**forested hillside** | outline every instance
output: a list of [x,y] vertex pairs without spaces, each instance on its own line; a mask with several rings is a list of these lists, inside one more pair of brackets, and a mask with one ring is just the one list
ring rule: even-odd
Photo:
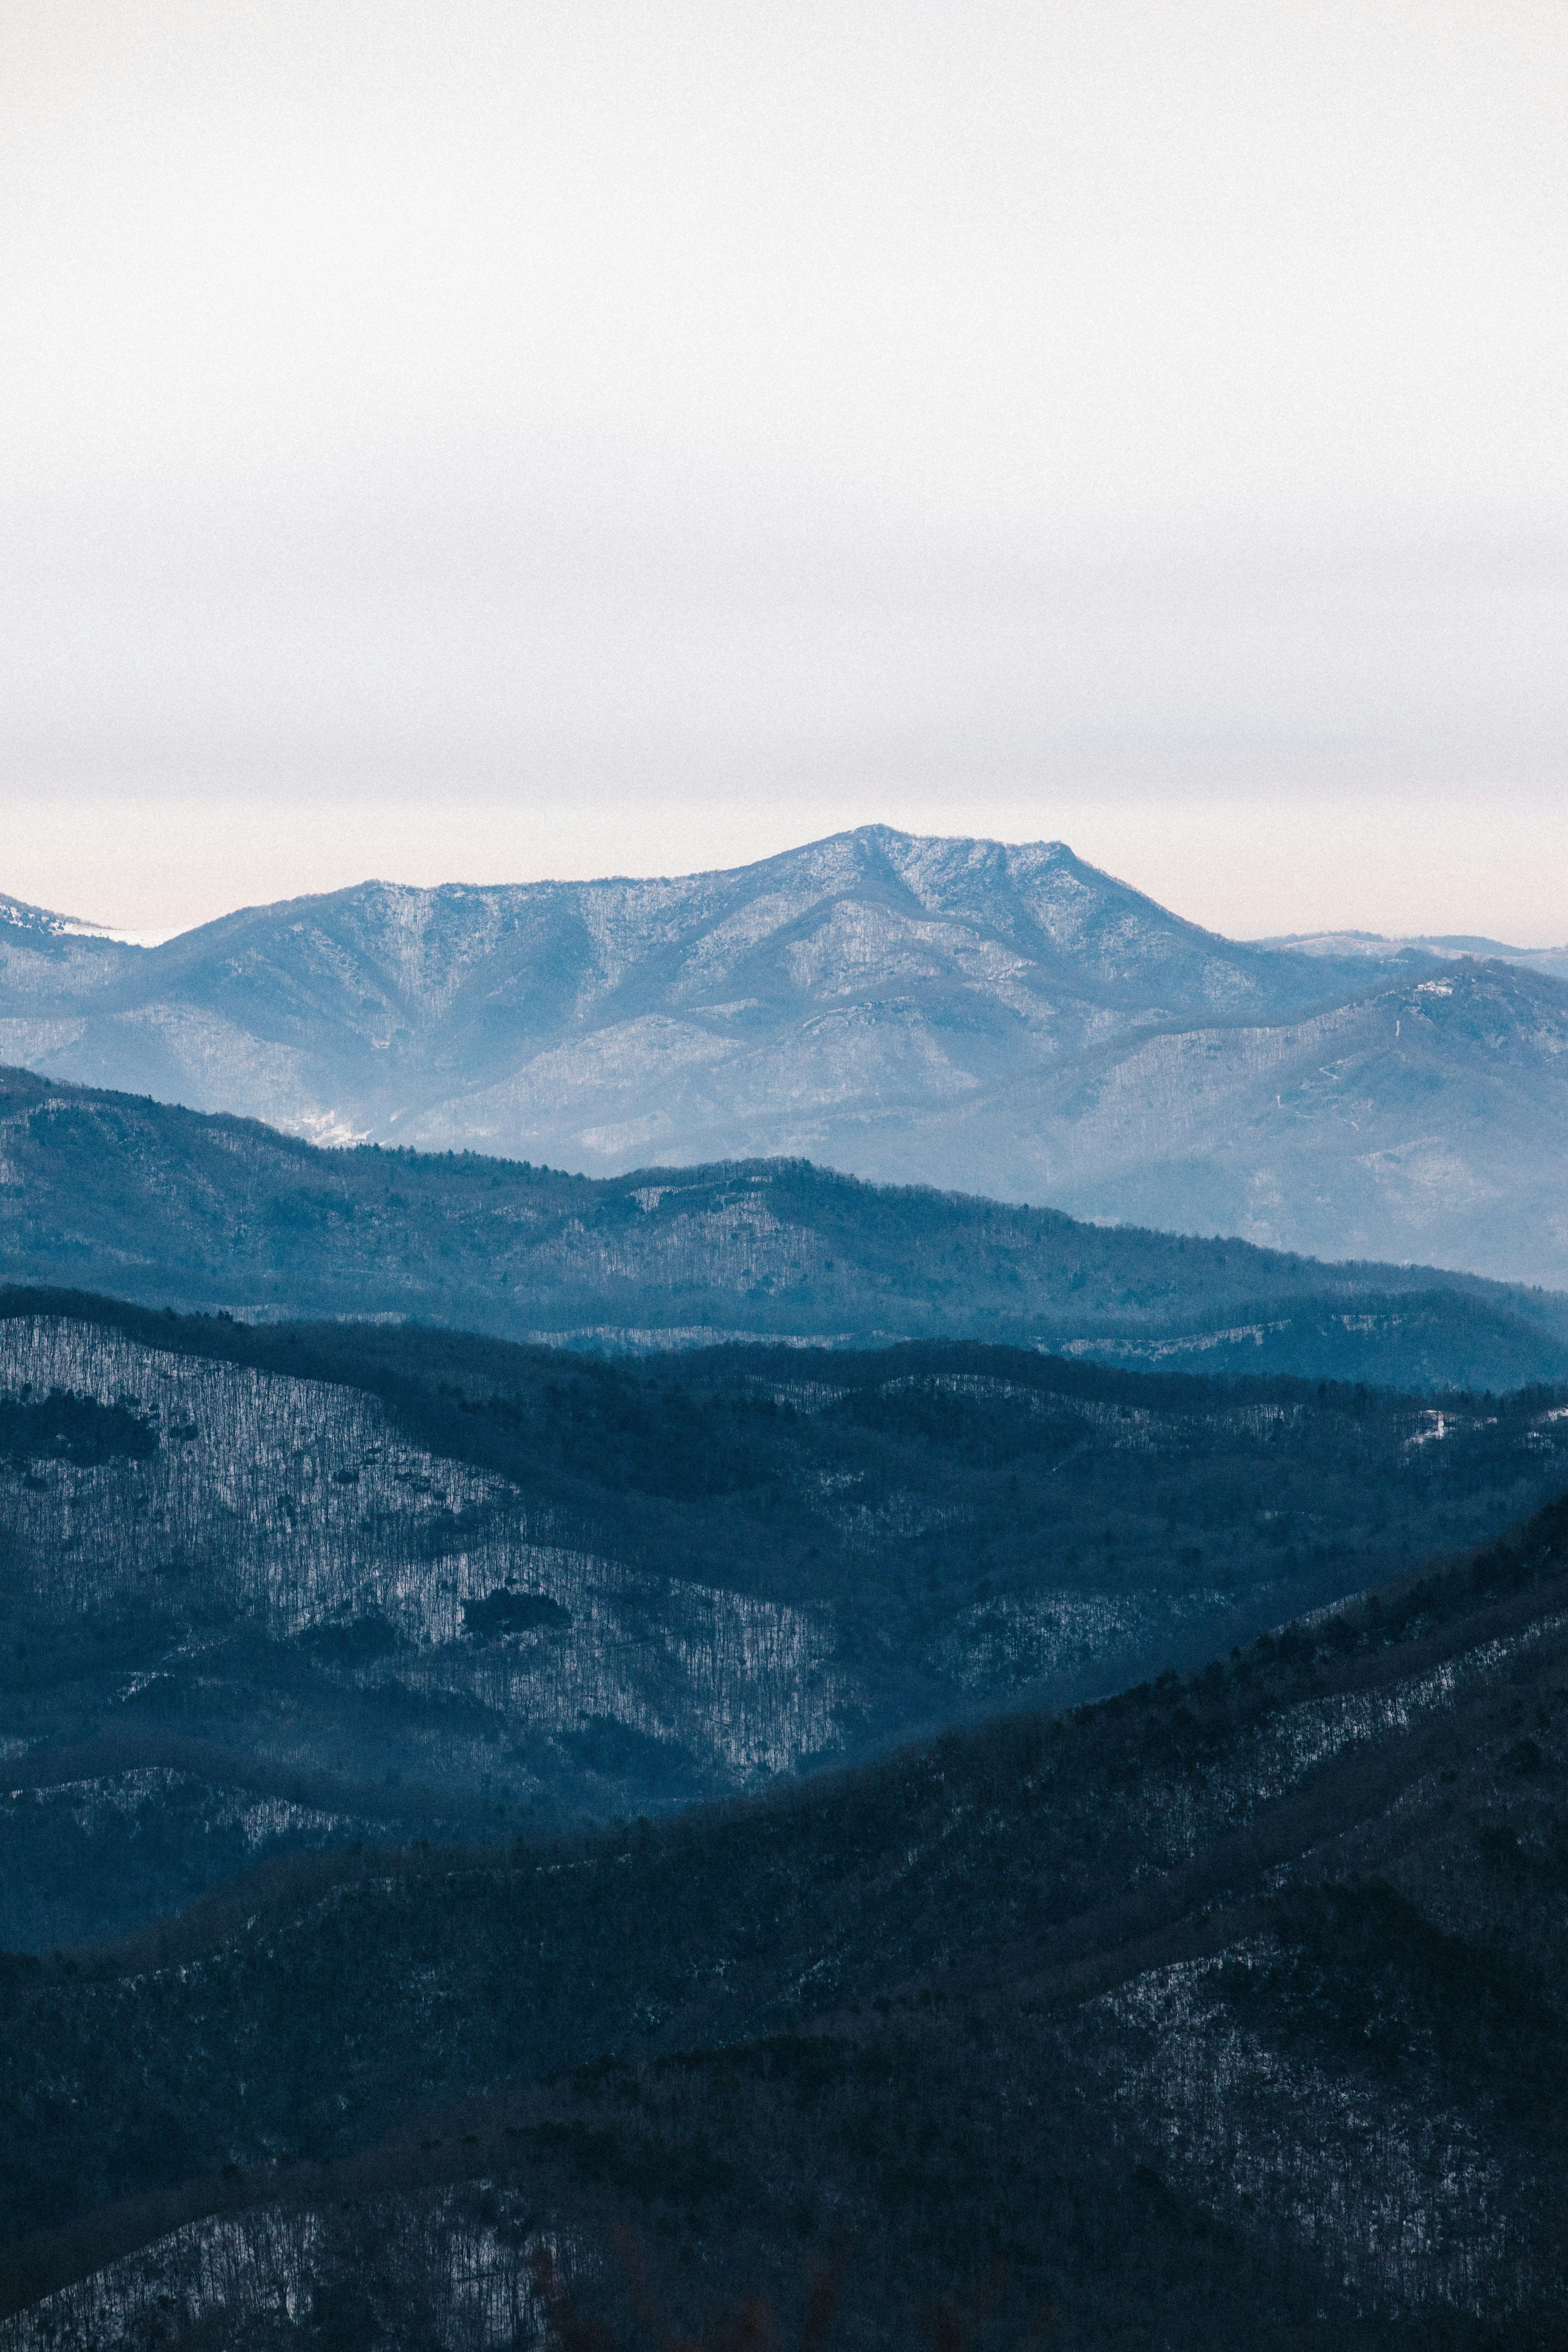
[[1331,1266],[1236,1242],[1079,1223],[1060,1214],[953,1194],[871,1186],[799,1162],[748,1163],[594,1181],[512,1161],[372,1150],[319,1150],[246,1120],[196,1115],[135,1097],[60,1087],[18,1071],[0,1073],[0,1270],[15,1282],[68,1283],[142,1301],[256,1317],[336,1315],[407,1317],[505,1336],[635,1349],[747,1335],[841,1344],[935,1336],[1004,1340],[1127,1364],[1499,1390],[1568,1375],[1568,1297],[1424,1268],[1363,1265]]
[[35,2306],[0,2336],[8,2352],[111,2340],[141,2352],[183,2324],[213,2347],[368,2342],[416,2314],[432,2344],[531,2344],[563,2286],[584,2315],[643,2333],[661,2308],[682,2329],[762,2294],[794,2326],[826,2264],[836,2288],[835,2342],[868,2346],[920,2331],[945,2294],[952,2330],[1093,2346],[1546,2348],[1559,2344],[1568,2280],[1562,2113],[1568,2083],[1563,1787],[1568,1751],[1568,1517],[1561,1504],[1480,1553],[1089,1709],[1014,1717],[774,1796],[540,1846],[395,1850],[287,1863],[121,1946],[8,1964],[0,2076],[13,2127],[1,2153],[10,2301]]
[[0,1670],[9,1789],[0,1803],[0,1941],[36,1948],[143,1918],[286,1846],[650,1811],[758,1786],[1036,1695],[1062,1701],[1100,1695],[1491,1533],[1568,1481],[1568,1389],[1433,1400],[1287,1381],[1227,1383],[1127,1373],[1026,1352],[940,1343],[848,1352],[742,1348],[608,1360],[402,1327],[239,1325],[44,1295],[0,1295]]

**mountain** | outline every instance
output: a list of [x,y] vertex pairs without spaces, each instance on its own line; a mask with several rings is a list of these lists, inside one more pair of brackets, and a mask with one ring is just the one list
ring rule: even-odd
[[1355,930],[1282,935],[1256,941],[1255,946],[1293,953],[1322,956],[1339,961],[1356,957],[1388,964],[1436,958],[1448,961],[1462,959],[1500,960],[1561,979],[1568,979],[1568,946],[1534,950],[1519,948],[1479,935],[1420,935],[1403,939]]
[[228,1324],[40,1293],[0,1296],[0,1943],[36,1948],[118,1930],[293,1847],[491,1833],[721,1798],[1020,1701],[1085,1699],[1368,1585],[1434,1550],[1489,1536],[1568,1480],[1568,1388],[1440,1404],[1340,1385],[1150,1377],[1003,1349],[932,1344],[848,1352],[748,1347],[612,1361],[405,1328]]
[[1396,1385],[1507,1389],[1568,1376],[1568,1301],[1559,1295],[1409,1266],[1326,1265],[1246,1244],[1079,1223],[1058,1213],[919,1190],[879,1188],[795,1162],[644,1171],[622,1180],[593,1180],[481,1157],[312,1147],[250,1122],[58,1085],[17,1070],[0,1073],[0,1274],[13,1281],[94,1286],[142,1302],[263,1318],[285,1315],[416,1318],[505,1337],[633,1349],[760,1336],[840,1344],[938,1336],[1002,1340],[1153,1369],[1285,1373]]
[[59,2347],[495,2345],[761,2342],[771,2325],[854,2351],[916,2340],[1327,2352],[1553,2352],[1568,2293],[1563,1783],[1568,1768],[1568,1508],[1561,1501],[1496,1545],[1089,1708],[993,1723],[775,1796],[540,1844],[368,1851],[281,1864],[120,1945],[6,1964],[0,2073],[5,2352]]
[[804,1156],[878,1181],[958,1186],[1088,1216],[1233,1234],[1315,1255],[1437,1260],[1518,1281],[1568,1285],[1568,1233],[1558,1180],[1568,1134],[1568,987],[1542,970],[1436,953],[1388,961],[1227,941],[1184,921],[1054,844],[1013,846],[866,828],[731,872],[661,880],[412,889],[382,883],[235,914],[149,950],[93,937],[12,901],[0,908],[0,1056],[62,1078],[258,1117],[315,1141],[366,1139],[524,1157],[595,1174],[742,1157]]

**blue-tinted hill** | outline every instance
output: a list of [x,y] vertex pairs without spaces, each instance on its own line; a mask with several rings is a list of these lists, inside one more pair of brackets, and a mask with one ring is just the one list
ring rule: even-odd
[[1210,934],[1076,857],[1064,844],[928,839],[871,825],[735,871],[664,879],[416,889],[382,882],[232,914],[153,949],[132,948],[12,901],[0,901],[0,1056],[62,1078],[261,1118],[308,1139],[474,1149],[599,1175],[765,1157],[805,1158],[879,1181],[929,1184],[1160,1228],[1220,1232],[1323,1257],[1432,1262],[1568,1288],[1561,1172],[1568,1145],[1568,985],[1544,967],[1375,943],[1261,947]]
[[262,1318],[301,1315],[414,1318],[500,1337],[623,1349],[762,1338],[837,1345],[935,1337],[1007,1342],[1155,1370],[1274,1372],[1415,1387],[1510,1388],[1568,1375],[1568,1302],[1559,1296],[1426,1267],[1323,1264],[1239,1242],[1084,1223],[1058,1213],[921,1188],[879,1187],[800,1161],[742,1162],[593,1179],[481,1156],[315,1148],[248,1120],[199,1114],[104,1090],[65,1087],[16,1070],[0,1073],[0,1272],[14,1282],[63,1283],[147,1303]]

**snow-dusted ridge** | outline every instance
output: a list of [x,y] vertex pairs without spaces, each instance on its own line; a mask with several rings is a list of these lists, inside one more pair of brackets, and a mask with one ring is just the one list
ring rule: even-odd
[[[1493,956],[1491,941],[1228,941],[1181,919],[1051,841],[1015,844],[917,836],[873,824],[743,868],[670,878],[418,888],[384,882],[234,913],[143,948],[11,900],[0,933],[0,1056],[53,1076],[257,1117],[312,1140],[474,1150],[601,1174],[741,1157],[799,1155],[879,1181],[929,1182],[1059,1206],[1079,1215],[1240,1236],[1322,1256],[1424,1260],[1568,1286],[1568,1237],[1552,1205],[1568,1125],[1568,963],[1554,950]],[[1432,970],[1451,974],[1449,1000],[1417,992]]]
[[[365,1624],[386,1628],[387,1650],[343,1669],[362,1687],[395,1683],[433,1701],[467,1695],[520,1736],[574,1732],[586,1722],[611,1720],[736,1780],[775,1774],[837,1744],[844,1689],[827,1630],[799,1611],[676,1579],[649,1579],[563,1544],[508,1483],[400,1443],[378,1402],[363,1392],[154,1350],[100,1328],[50,1318],[0,1321],[0,1394],[68,1390],[107,1403],[132,1396],[163,1441],[152,1460],[90,1468],[51,1461],[12,1498],[16,1537],[64,1595],[81,1608],[184,1601],[198,1562],[205,1601],[283,1642]],[[536,1628],[476,1643],[465,1625],[465,1609],[509,1590],[552,1603],[559,1615]]]

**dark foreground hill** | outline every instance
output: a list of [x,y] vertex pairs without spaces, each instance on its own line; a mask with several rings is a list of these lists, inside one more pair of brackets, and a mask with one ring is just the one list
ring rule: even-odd
[[413,1318],[510,1338],[637,1349],[746,1336],[861,1345],[900,1338],[955,1337],[1037,1346],[1131,1365],[1499,1390],[1568,1376],[1568,1297],[1423,1267],[1321,1263],[1240,1243],[1080,1223],[1058,1213],[954,1194],[874,1186],[797,1161],[753,1162],[595,1180],[479,1156],[317,1150],[245,1119],[201,1116],[140,1098],[51,1085],[24,1071],[0,1072],[0,1271],[14,1282],[68,1283],[151,1303],[259,1318],[285,1315]]
[[0,1294],[0,1708],[8,1757],[0,1801],[0,1944],[38,1948],[133,1924],[281,1850],[655,1812],[877,1751],[916,1732],[1020,1703],[1091,1698],[1492,1534],[1568,1482],[1568,1390],[1429,1399],[1288,1381],[1221,1382],[1126,1372],[1017,1350],[934,1342],[855,1352],[741,1347],[611,1360],[405,1327],[237,1325],[47,1293]]
[[995,1723],[778,1796],[540,1846],[384,1851],[284,1864],[122,1946],[7,1966],[0,2052],[0,2204],[8,2218],[6,2352],[50,2346],[534,2344],[563,2275],[584,2317],[562,2340],[602,2343],[589,2319],[651,2343],[761,2296],[795,2325],[819,2264],[837,2279],[836,2340],[1213,2348],[1559,2347],[1568,2287],[1568,1503],[1471,1558],[1091,1708]]

